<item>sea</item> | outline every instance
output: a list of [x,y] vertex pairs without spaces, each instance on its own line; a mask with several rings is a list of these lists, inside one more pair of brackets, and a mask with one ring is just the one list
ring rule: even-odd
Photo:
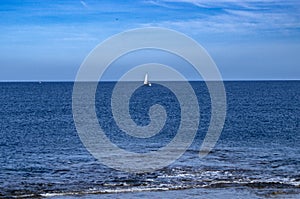
[[[186,151],[169,165],[150,172],[134,173],[111,168],[92,155],[81,140],[74,121],[72,107],[72,95],[74,82],[0,82],[0,198],[51,198],[55,199],[92,198],[209,198],[300,198],[300,81],[225,81],[226,99],[226,118],[222,132],[214,148],[204,157],[199,157],[199,150],[208,130],[211,116],[211,99],[205,82],[190,82],[198,101],[200,116],[195,138]],[[111,96],[116,82],[99,82],[95,96],[95,109],[99,124],[111,142],[124,150],[136,153],[145,153],[158,150],[173,139],[180,125],[181,113],[180,104],[171,90],[154,82],[151,87],[140,86],[131,98],[129,106],[131,117],[137,125],[146,125],[151,122],[148,113],[151,106],[158,103],[166,109],[167,119],[162,131],[150,138],[136,138],[127,134],[118,127],[114,120],[111,108]],[[179,89],[182,82],[174,82]],[[126,82],[124,88],[126,93]]]

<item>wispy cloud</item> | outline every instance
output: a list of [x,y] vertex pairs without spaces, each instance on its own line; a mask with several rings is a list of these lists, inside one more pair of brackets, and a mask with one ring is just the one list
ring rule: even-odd
[[298,4],[299,6],[299,1],[295,0],[278,1],[278,0],[230,0],[161,0],[159,1],[155,1],[159,4],[160,3],[166,3],[170,4],[179,3],[185,3],[194,5],[200,7],[218,7],[222,6],[225,7],[235,5],[240,7],[249,8],[255,8],[257,4],[258,5],[271,5],[275,6],[279,4],[283,4],[288,5],[288,4],[293,5]]
[[171,9],[175,7],[174,6],[165,2],[156,0],[148,0],[143,2],[146,4],[148,4],[161,7],[167,8]]
[[[152,23],[145,23],[144,26],[161,26],[178,29],[182,31],[189,30],[196,32],[219,33],[255,33],[260,34],[263,32],[267,33],[274,32],[287,35],[295,33],[299,35],[300,23],[300,2],[291,0],[284,1],[266,0],[246,0],[242,1],[236,0],[213,0],[215,1],[207,0],[162,0],[158,2],[156,1],[157,5],[175,5],[180,6],[184,9],[186,3],[199,8],[197,15],[194,14],[184,19],[176,19],[168,20]],[[214,12],[210,12],[212,8]]]
[[85,1],[81,0],[80,3],[86,8],[88,8],[88,6]]
[[280,14],[263,14],[253,15],[252,13],[244,12],[241,12],[233,14],[224,14],[212,16],[208,17],[204,19],[202,18],[186,20],[171,20],[152,23],[144,23],[143,26],[158,26],[171,28],[186,32],[211,33],[233,33],[250,34],[248,33],[260,34],[263,32],[276,32],[280,35],[283,34],[287,35],[292,34],[295,30],[300,28],[300,22],[296,19],[291,19],[288,15]]
[[93,35],[84,33],[78,33],[76,34],[72,33],[74,34],[65,35],[65,37],[57,39],[59,42],[59,40],[64,41],[81,41],[85,42],[90,41],[98,41],[99,39]]

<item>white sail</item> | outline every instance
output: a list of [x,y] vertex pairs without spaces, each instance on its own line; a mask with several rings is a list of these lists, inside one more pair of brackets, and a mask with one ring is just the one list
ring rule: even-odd
[[144,85],[152,86],[151,85],[151,84],[148,80],[148,74],[146,72],[144,80]]
[[148,74],[146,72],[144,80],[144,85],[147,85],[148,83]]

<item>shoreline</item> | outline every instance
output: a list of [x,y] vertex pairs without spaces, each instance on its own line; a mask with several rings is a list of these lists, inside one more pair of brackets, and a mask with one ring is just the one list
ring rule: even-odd
[[79,199],[77,198],[86,199],[94,199],[101,198],[105,199],[118,198],[128,199],[151,198],[171,198],[169,199],[182,198],[188,199],[197,198],[209,199],[224,198],[237,198],[252,199],[273,198],[277,198],[296,199],[300,197],[300,193],[290,193],[283,190],[257,189],[253,189],[246,187],[230,187],[226,188],[198,188],[188,189],[174,190],[152,191],[144,191],[122,192],[118,193],[86,194],[60,195],[54,196],[50,194],[46,197],[50,199]]

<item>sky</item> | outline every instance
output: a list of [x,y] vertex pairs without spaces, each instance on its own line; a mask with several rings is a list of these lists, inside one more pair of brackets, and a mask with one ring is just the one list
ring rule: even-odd
[[224,80],[300,80],[300,0],[245,0],[241,1],[237,0],[147,0],[135,1],[127,0],[123,1],[69,0],[46,0],[42,1],[24,0],[0,0],[0,81],[74,81],[78,70],[81,64],[90,51],[107,38],[123,31],[135,28],[154,27],[170,28],[183,33],[195,40],[205,48],[217,65]]

